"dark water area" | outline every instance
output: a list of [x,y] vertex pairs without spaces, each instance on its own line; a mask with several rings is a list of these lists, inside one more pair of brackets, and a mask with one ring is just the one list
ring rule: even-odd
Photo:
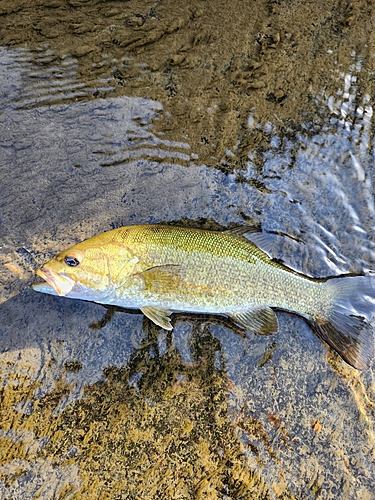
[[195,499],[372,499],[375,480],[375,395],[374,364],[365,372],[355,371],[325,345],[302,319],[279,313],[279,332],[268,337],[240,331],[224,318],[182,314],[173,315],[174,331],[166,332],[147,321],[139,311],[110,310],[93,303],[38,294],[31,289],[35,269],[58,251],[93,235],[122,225],[159,222],[214,229],[260,224],[268,236],[270,255],[313,277],[375,271],[374,224],[374,11],[368,2],[255,2],[139,2],[64,0],[27,2],[3,1],[0,7],[0,284],[0,498]]

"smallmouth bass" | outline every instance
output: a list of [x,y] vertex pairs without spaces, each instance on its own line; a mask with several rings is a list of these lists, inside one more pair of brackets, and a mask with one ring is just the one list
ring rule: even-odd
[[299,315],[312,325],[320,338],[331,346],[348,363],[359,370],[368,368],[374,354],[373,330],[370,322],[375,311],[375,276],[341,276],[318,279],[305,276],[274,260],[244,236],[254,230],[247,227],[221,232],[162,225],[137,225],[118,228],[90,238],[58,254],[35,272],[46,281],[33,283],[33,289],[40,292],[141,310],[149,319],[166,330],[173,330],[169,315],[173,312],[182,312],[220,314],[230,317],[238,324],[261,334],[277,333],[278,323],[274,310],[279,310]]

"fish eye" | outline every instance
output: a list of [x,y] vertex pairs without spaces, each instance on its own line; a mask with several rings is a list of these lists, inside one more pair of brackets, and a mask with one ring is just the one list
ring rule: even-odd
[[72,267],[75,267],[79,265],[80,263],[80,262],[76,257],[72,256],[67,256],[64,258],[64,262],[68,265]]

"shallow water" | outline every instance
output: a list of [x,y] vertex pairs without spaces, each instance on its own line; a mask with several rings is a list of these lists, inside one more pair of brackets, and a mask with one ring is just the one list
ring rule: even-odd
[[[374,210],[373,61],[366,48],[371,42],[371,14],[365,31],[355,10],[343,13],[339,4],[324,5],[332,15],[325,18],[318,6],[252,5],[211,3],[204,5],[95,2],[57,1],[31,9],[23,4],[4,6],[0,72],[0,148],[1,322],[0,497],[5,498],[210,498],[214,499],[289,498],[372,499],[375,453],[374,368],[359,374],[319,341],[307,324],[295,317],[279,314],[280,333],[272,336],[242,335],[222,318],[176,314],[173,334],[159,330],[136,311],[107,311],[101,305],[37,294],[30,289],[34,269],[57,251],[100,232],[126,224],[168,222],[215,229],[241,224],[259,224],[271,236],[268,251],[292,267],[314,277],[374,270]],[[307,19],[316,23],[313,42]]]

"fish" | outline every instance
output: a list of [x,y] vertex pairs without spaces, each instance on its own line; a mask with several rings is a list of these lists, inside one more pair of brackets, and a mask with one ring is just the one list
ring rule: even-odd
[[32,284],[34,291],[131,309],[140,309],[153,323],[166,330],[172,330],[171,316],[172,312],[202,313],[224,315],[248,330],[261,334],[275,334],[279,328],[276,312],[286,312],[301,317],[309,323],[322,341],[330,346],[350,365],[359,370],[368,369],[374,356],[374,337],[371,323],[375,309],[375,275],[344,275],[316,278],[301,274],[275,259],[251,240],[254,228],[245,226],[222,231],[215,231],[158,224],[145,224],[120,227],[97,235],[59,253],[39,268],[35,273],[44,280]]

